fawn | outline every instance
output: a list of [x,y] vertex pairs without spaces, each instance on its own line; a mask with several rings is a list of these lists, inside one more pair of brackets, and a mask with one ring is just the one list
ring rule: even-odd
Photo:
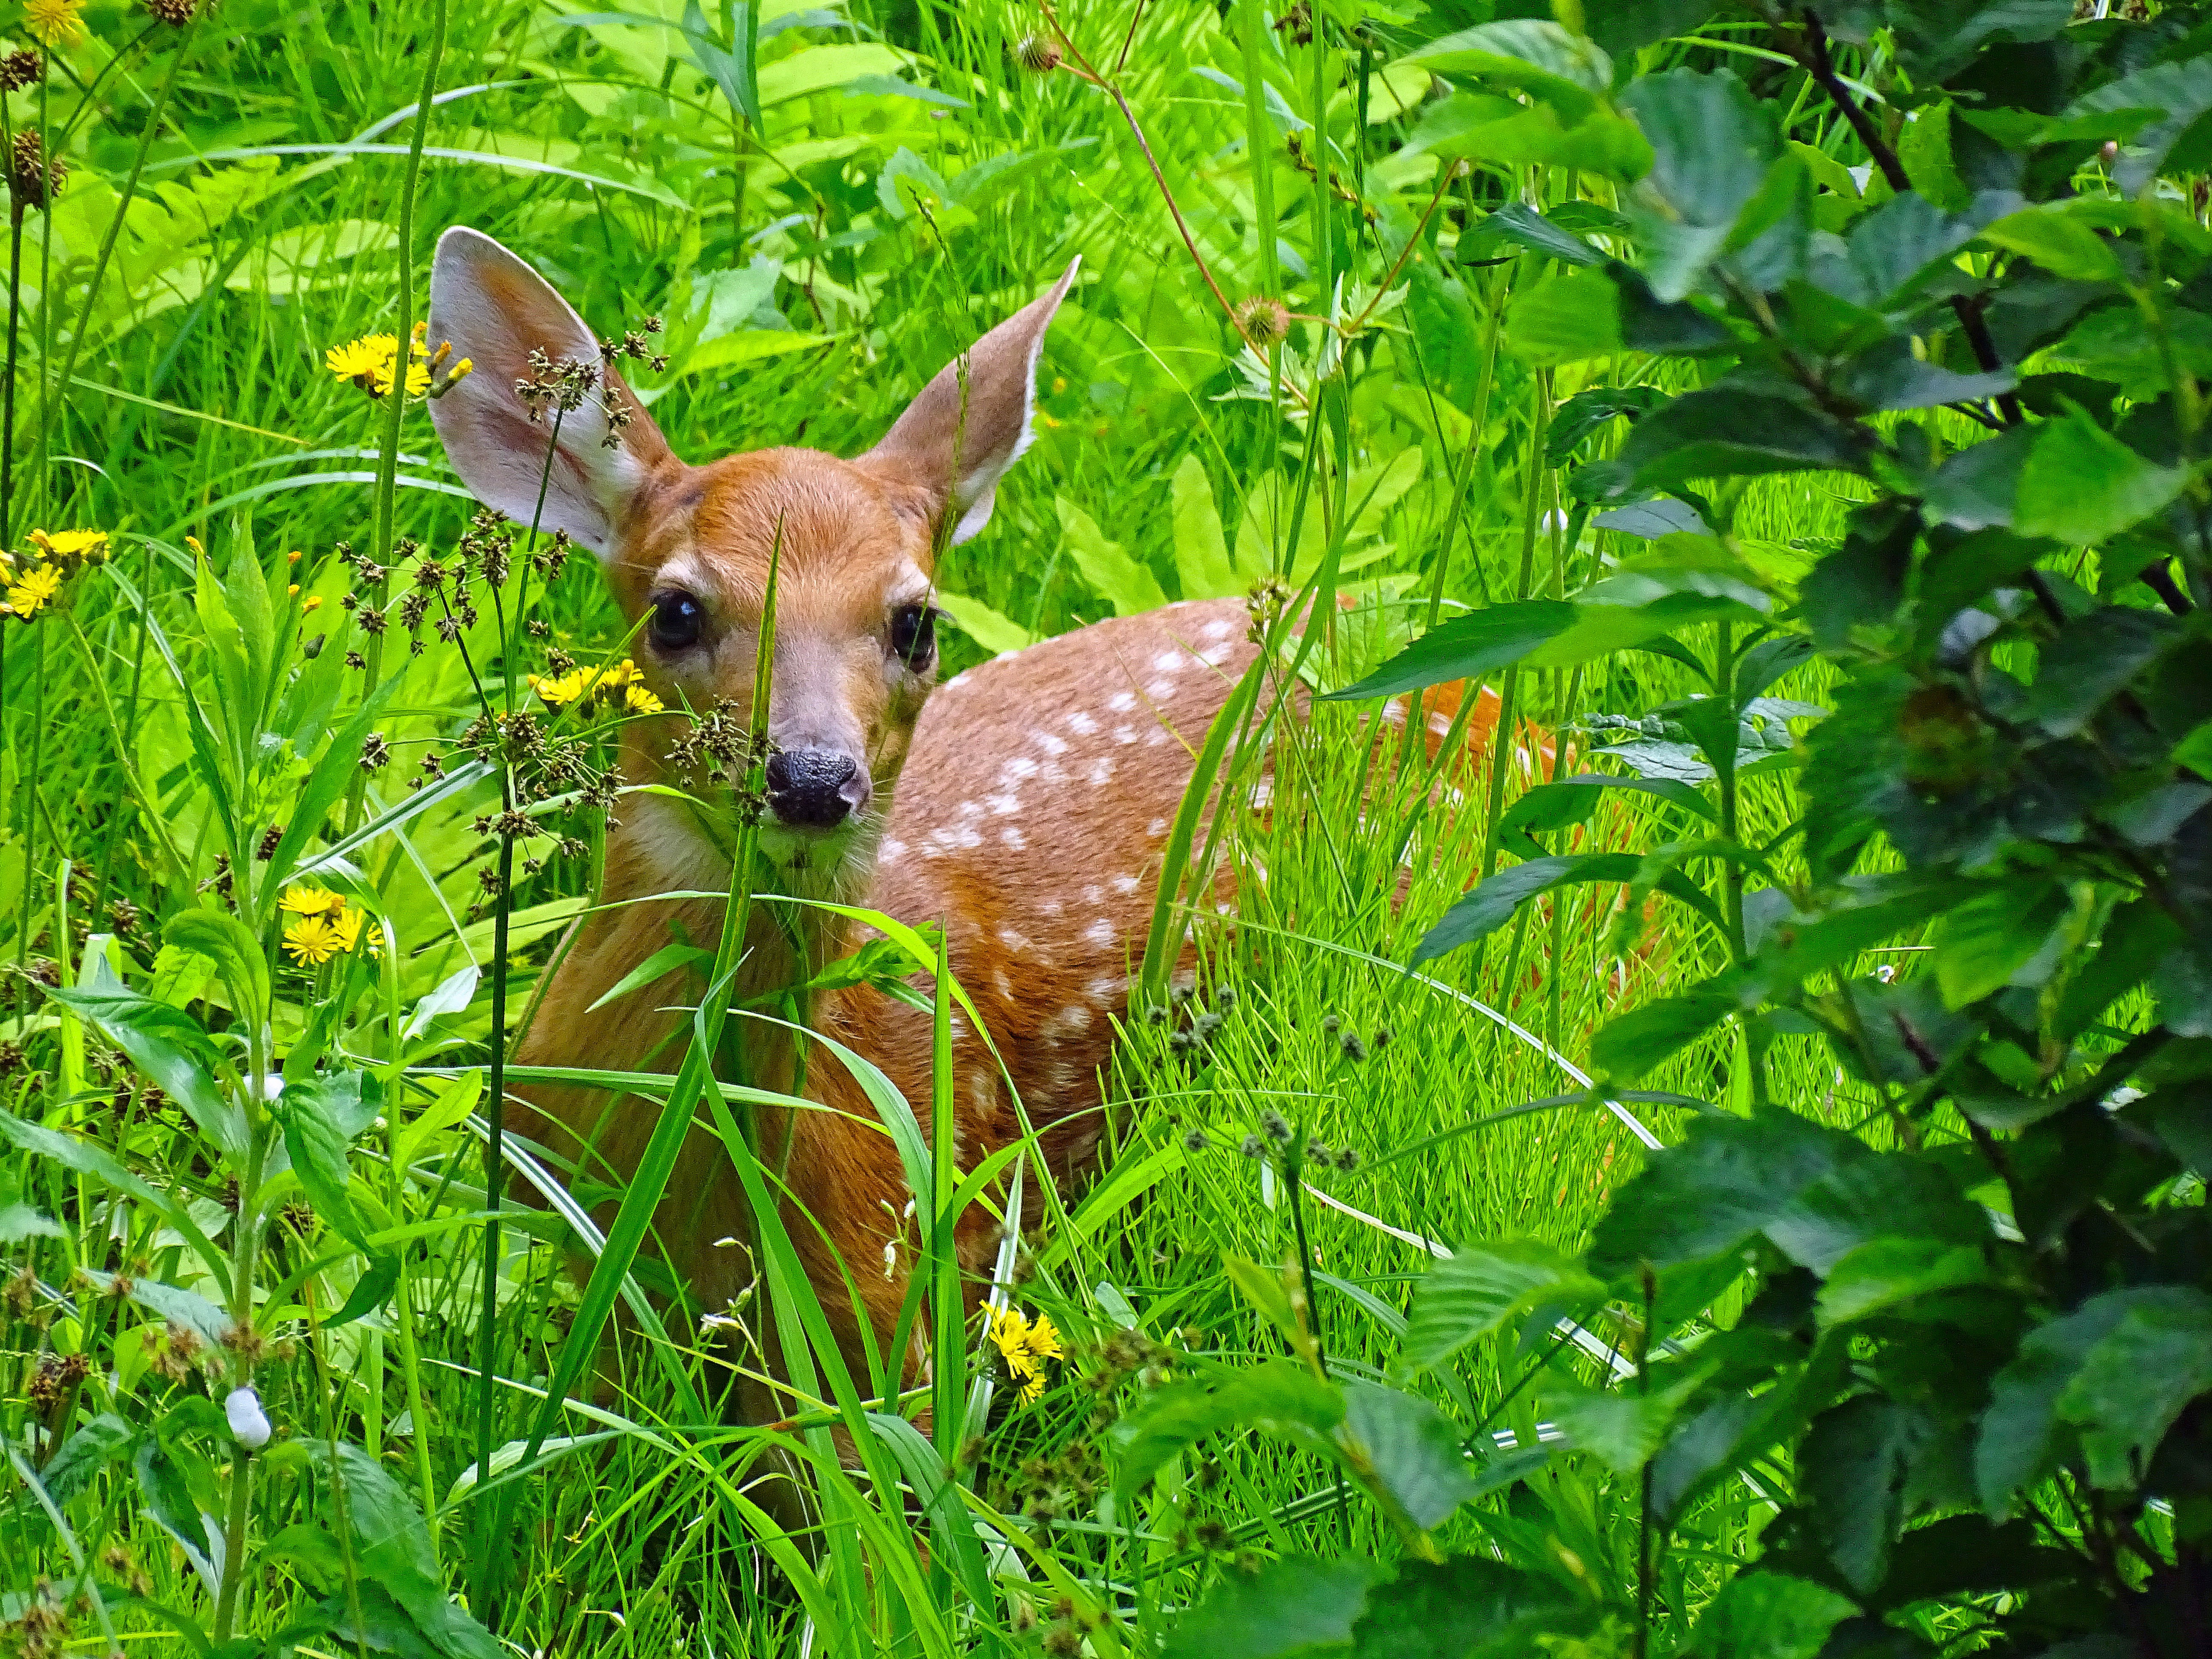
[[[985,1016],[1056,1177],[1081,1169],[1100,1139],[1101,1081],[1162,866],[1164,847],[1210,725],[1255,653],[1241,600],[1189,603],[1096,623],[970,670],[938,687],[932,580],[936,548],[983,530],[1000,479],[1028,446],[1039,354],[1078,265],[932,379],[875,447],[848,460],[806,448],[767,448],[694,467],[678,459],[576,313],[521,259],[475,231],[456,227],[441,239],[432,275],[430,331],[478,367],[431,406],[439,434],[459,474],[483,503],[591,548],[637,639],[640,671],[670,709],[751,705],[770,557],[778,565],[762,847],[784,868],[790,888],[944,927],[952,969]],[[689,999],[680,973],[592,1008],[683,923],[695,940],[719,935],[723,901],[649,896],[729,888],[729,860],[679,801],[635,793],[608,840],[601,910],[580,923],[518,1057],[529,1064],[627,1069],[672,1067]],[[849,1361],[859,1367],[860,1321],[884,1339],[904,1294],[911,1200],[897,1155],[843,1067],[818,1054],[803,1070],[806,1094],[829,1109],[757,1118],[763,1146],[782,1147],[794,1240]],[[709,1241],[750,1235],[744,1198],[719,1145],[695,1134],[656,1218],[656,1236],[705,1308],[720,1310],[749,1279],[744,1253]],[[631,1174],[655,1117],[652,1105],[552,1088],[529,1090],[520,1129],[594,1173]],[[928,1123],[931,1020],[872,988],[818,994],[810,1022],[879,1066]],[[980,1035],[955,1017],[956,1146],[963,1168],[1023,1133],[1004,1079]],[[516,389],[548,362],[592,365],[605,420],[572,415],[557,429],[533,419]],[[804,979],[783,923],[756,904],[732,1005]],[[623,772],[631,784],[664,780],[684,718],[672,713],[625,726]],[[792,1034],[769,1021],[737,1018],[752,1082],[788,1091],[795,1072]],[[853,948],[854,929],[800,907],[799,945],[815,965]],[[1465,724],[1471,749],[1488,744],[1497,705],[1488,692]],[[1456,709],[1456,693],[1417,708],[1440,733]],[[990,1247],[981,1225],[961,1245],[972,1274]]]

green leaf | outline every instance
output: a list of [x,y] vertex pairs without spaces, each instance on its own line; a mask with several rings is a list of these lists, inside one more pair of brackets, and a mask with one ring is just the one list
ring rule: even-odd
[[1227,1572],[1204,1601],[1179,1617],[1162,1650],[1165,1659],[1218,1659],[1232,1654],[1239,1659],[1287,1659],[1347,1651],[1369,1588],[1382,1575],[1381,1566],[1369,1560],[1286,1556],[1267,1563],[1254,1573]]
[[1412,960],[1417,964],[1482,939],[1508,921],[1521,904],[1558,886],[1600,881],[1626,882],[1635,878],[1642,862],[1633,854],[1595,852],[1534,858],[1482,881],[1456,901],[1417,945]]
[[411,659],[404,659],[362,702],[361,707],[328,741],[294,801],[287,823],[268,865],[265,891],[273,892],[288,880],[301,854],[359,774],[366,738],[399,687],[405,682]]
[[1020,650],[1037,642],[1036,635],[978,599],[939,588],[933,594],[934,602],[962,631],[994,655]]
[[2096,283],[2118,283],[2125,275],[2115,252],[2086,220],[2060,202],[2023,209],[1983,228],[1979,238],[1997,248],[2026,256],[2052,274],[2066,280]]
[[2081,731],[2100,708],[2181,640],[2181,624],[2164,612],[2124,606],[2106,606],[2070,621],[2041,652],[2035,678],[2027,701],[2027,713],[2054,736],[2069,737]]
[[1884,1241],[1976,1246],[1989,1243],[1989,1230],[1982,1209],[1960,1193],[1948,1168],[1931,1159],[1894,1152],[1883,1158],[1845,1163],[1806,1186],[1763,1230],[1767,1239],[1793,1261],[1826,1277],[1862,1247]]
[[1528,600],[1486,607],[1439,623],[1361,681],[1322,697],[1321,701],[1346,701],[1384,696],[1456,679],[1480,678],[1514,663],[1565,631],[1576,620],[1576,607],[1562,600]]
[[1637,423],[1618,456],[1640,489],[1663,489],[1693,479],[1808,470],[1860,471],[1869,447],[1865,433],[1792,398],[1724,385],[1685,393]]
[[274,1109],[283,1125],[286,1146],[295,1174],[319,1218],[364,1252],[374,1253],[347,1194],[349,1144],[357,1127],[347,1127],[347,1095],[357,1109],[360,1099],[360,1073],[319,1073],[306,1082],[287,1085]]
[[679,939],[660,947],[635,966],[590,1006],[586,1013],[594,1013],[604,1006],[684,968],[699,965],[712,967],[714,952]]
[[1931,942],[1937,983],[1948,1007],[1960,1010],[2003,988],[2038,952],[2067,912],[2068,896],[2056,884],[2047,880],[1990,887],[1946,912]]
[[2167,1431],[2192,1401],[2212,1389],[2212,1296],[2191,1285],[2148,1288],[2130,1302],[2113,1327],[2090,1346],[2057,1402],[2057,1414],[2077,1426],[2093,1484],[2107,1490],[2137,1486]]
[[1904,1406],[1877,1395],[1861,1395],[1823,1413],[1810,1425],[1797,1466],[1801,1513],[1810,1534],[1855,1594],[1868,1597],[1879,1589],[1888,1571],[1893,1541],[1904,1520],[1903,1493],[1911,1455],[1928,1429],[1923,1419]]
[[222,1576],[214,1565],[214,1558],[222,1553],[222,1534],[215,1519],[198,1508],[185,1470],[172,1450],[151,1435],[138,1443],[132,1463],[144,1511],[176,1541],[213,1600],[220,1596]]
[[727,50],[716,43],[709,33],[699,0],[687,0],[681,26],[696,64],[719,87],[731,107],[757,131],[763,118],[757,63],[757,17],[752,0],[727,0],[724,14],[732,23],[733,39]]
[[1584,240],[1547,218],[1542,213],[1519,202],[1508,202],[1492,211],[1471,234],[1511,243],[1574,266],[1602,265],[1606,258]]
[[2022,426],[1984,441],[1969,445],[1946,459],[1929,482],[1924,498],[1929,518],[1966,531],[2011,526],[2031,452],[2038,440],[2039,428]]
[[1781,149],[1772,114],[1754,100],[1739,79],[1728,70],[1704,74],[1685,68],[1638,78],[1620,98],[1654,149],[1654,165],[1632,199],[1634,222],[1645,254],[1641,270],[1662,302],[1680,301],[1698,287],[1707,268],[1727,247],[1746,209],[1754,201]]
[[1546,279],[1510,304],[1504,331],[1508,349],[1534,367],[1556,366],[1619,352],[1623,345],[1619,289],[1603,271],[1585,270]]
[[1927,1238],[1876,1238],[1857,1247],[1836,1263],[1818,1298],[1820,1326],[1825,1329],[1878,1315],[1891,1316],[1917,1298],[1991,1285],[1985,1246],[1949,1245]]
[[1611,83],[1610,60],[1591,43],[1550,21],[1512,20],[1480,24],[1440,39],[1399,60],[1443,76],[1463,76],[1521,91],[1552,106],[1569,122],[1578,121],[1593,112]]
[[1846,1597],[1825,1586],[1801,1578],[1762,1571],[1743,1573],[1730,1580],[1703,1612],[1686,1652],[1700,1659],[1814,1659],[1826,1650],[1831,1632],[1858,1611]]
[[1681,1376],[1668,1388],[1638,1394],[1575,1389],[1547,1395],[1546,1410],[1576,1449],[1588,1453],[1616,1474],[1627,1474],[1639,1471],[1656,1455],[1680,1407],[1702,1381],[1702,1373]]
[[2161,510],[2179,494],[2189,476],[2185,468],[2155,465],[2107,431],[2078,407],[2069,403],[2064,416],[2041,424],[2028,463],[2021,472],[2013,526],[2022,536],[2043,536],[2079,546],[2097,544]]
[[112,1412],[104,1412],[76,1424],[40,1474],[41,1481],[57,1506],[66,1506],[110,1462],[136,1449],[141,1429]]
[[402,1261],[397,1253],[373,1255],[340,1308],[321,1322],[320,1328],[325,1332],[346,1325],[380,1310],[390,1301],[398,1283]]
[[1140,1489],[1170,1456],[1208,1435],[1228,1429],[1256,1428],[1287,1437],[1307,1449],[1333,1454],[1333,1433],[1344,1419],[1345,1405],[1336,1389],[1319,1381],[1300,1363],[1283,1357],[1237,1374],[1218,1388],[1194,1382],[1163,1388],[1116,1424],[1110,1436],[1120,1452],[1115,1486],[1126,1500]]
[[501,1659],[501,1648],[485,1629],[446,1595],[427,1525],[406,1492],[372,1455],[359,1447],[340,1441],[333,1455],[325,1445],[316,1447],[335,1498],[344,1505],[362,1580],[380,1585],[403,1610],[431,1648],[449,1659]]
[[1656,1000],[1611,1021],[1597,1033],[1591,1044],[1592,1063],[1609,1078],[1631,1080],[1670,1057],[1740,1008],[1736,998],[1715,993],[1695,993],[1684,996]]
[[1571,397],[1553,412],[1546,434],[1546,461],[1555,467],[1565,464],[1587,439],[1620,416],[1633,420],[1668,401],[1666,394],[1656,387],[1640,385],[1626,386],[1602,386],[1587,389]]
[[1171,478],[1172,527],[1176,569],[1182,596],[1185,600],[1234,596],[1249,586],[1231,562],[1214,496],[1202,463],[1195,453],[1187,451]]
[[268,1007],[270,988],[268,963],[256,937],[237,917],[225,911],[197,907],[179,911],[164,927],[164,942],[212,960],[227,984],[235,1013],[246,1019],[258,1019]]
[[2133,1481],[2129,1455],[2139,1448],[2147,1458],[2183,1406],[2212,1383],[2212,1298],[2193,1287],[2154,1285],[2106,1291],[2091,1297],[2071,1313],[2031,1330],[1992,1385],[1974,1452],[1975,1481],[1984,1509],[1992,1520],[2003,1521],[2015,1512],[2014,1498],[2097,1438],[2092,1476],[2102,1484]]
[[242,1166],[248,1153],[248,1136],[242,1112],[222,1100],[211,1074],[211,1046],[204,1029],[185,1012],[155,1002],[108,979],[106,986],[88,985],[69,989],[50,988],[47,994],[94,1024],[129,1055],[139,1068],[177,1102],[226,1158]]
[[1346,1449],[1370,1467],[1378,1483],[1416,1527],[1426,1531],[1437,1526],[1477,1493],[1459,1434],[1430,1401],[1398,1389],[1375,1383],[1351,1382],[1344,1389],[1345,1419],[1338,1435]]
[[1355,1659],[1516,1659],[1541,1650],[1535,1641],[1541,1635],[1576,1633],[1588,1627],[1595,1609],[1577,1603],[1552,1579],[1482,1556],[1455,1556],[1437,1563],[1404,1559],[1393,1578],[1371,1589],[1352,1632]]
[[2180,62],[2159,63],[2109,82],[2076,100],[2062,112],[2061,121],[2074,128],[2100,117],[2154,115],[2148,125],[2133,118],[2117,127],[2095,129],[2095,136],[2124,140],[2113,173],[2121,194],[2132,199],[2170,165],[2201,172],[2206,160],[2206,136],[2197,124],[2212,107],[2212,57],[2199,55]]
[[140,1202],[183,1233],[211,1272],[220,1274],[228,1267],[228,1258],[217,1252],[180,1203],[167,1194],[157,1190],[125,1167],[107,1150],[87,1140],[19,1119],[0,1110],[0,1139],[25,1152],[46,1158]]
[[1451,1257],[1439,1260],[1415,1283],[1405,1344],[1405,1358],[1415,1366],[1437,1366],[1516,1316],[1543,1305],[1580,1307],[1602,1294],[1604,1287],[1573,1259],[1554,1247],[1534,1239],[1504,1239],[1465,1244]]
[[1137,615],[1164,607],[1167,599],[1150,569],[1127,554],[1121,544],[1107,539],[1091,518],[1063,497],[1054,498],[1067,547],[1080,573],[1094,592],[1107,600],[1118,616]]
[[1694,1118],[1683,1144],[1660,1152],[1623,1188],[1595,1229],[1585,1261],[1590,1270],[1610,1283],[1644,1262],[1661,1269],[1732,1253],[1788,1210],[1806,1188],[1843,1168],[1877,1157],[1854,1138],[1779,1109],[1742,1119],[1727,1116]]

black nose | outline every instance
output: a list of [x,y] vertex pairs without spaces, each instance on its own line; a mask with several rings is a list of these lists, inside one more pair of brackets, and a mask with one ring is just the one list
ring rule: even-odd
[[768,803],[776,817],[786,825],[829,829],[840,824],[853,809],[847,786],[854,781],[858,769],[854,759],[844,754],[811,748],[778,751],[769,758],[766,769]]

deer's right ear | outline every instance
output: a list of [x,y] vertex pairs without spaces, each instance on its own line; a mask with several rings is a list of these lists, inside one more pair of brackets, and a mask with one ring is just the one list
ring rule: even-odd
[[[477,498],[520,524],[561,531],[605,559],[613,556],[625,515],[647,478],[674,459],[659,431],[600,355],[596,337],[558,294],[520,258],[481,233],[455,226],[439,242],[432,270],[428,338],[434,346],[450,340],[455,356],[472,359],[474,369],[430,404],[434,424],[456,470]],[[537,410],[518,393],[517,382],[534,379],[533,351],[556,367],[567,362],[587,366],[592,385],[578,406],[558,416],[550,399],[536,399]]]

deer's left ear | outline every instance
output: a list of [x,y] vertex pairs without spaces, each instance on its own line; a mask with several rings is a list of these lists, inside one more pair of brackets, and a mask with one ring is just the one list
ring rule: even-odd
[[966,353],[940,371],[913,401],[878,444],[855,462],[890,483],[915,491],[933,519],[947,512],[957,515],[950,540],[960,544],[979,532],[990,520],[997,483],[1030,443],[1036,368],[1047,328],[1079,271],[1079,257],[1048,291],[988,332]]

